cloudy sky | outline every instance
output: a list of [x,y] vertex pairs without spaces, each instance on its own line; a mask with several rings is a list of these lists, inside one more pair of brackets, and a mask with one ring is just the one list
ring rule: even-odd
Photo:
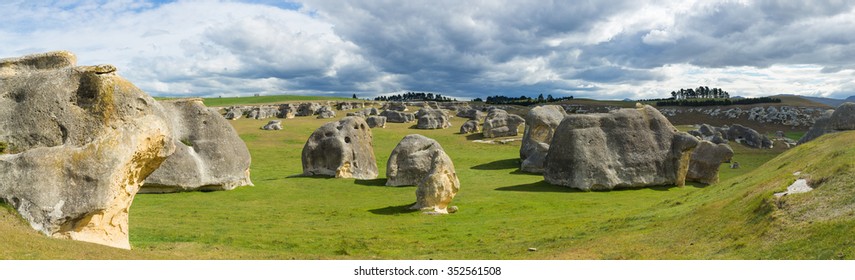
[[760,96],[784,93],[840,98],[855,94],[855,1],[620,1],[336,1],[332,0],[280,1],[167,1],[137,0],[97,1],[10,1],[0,2],[0,58],[61,49],[77,53],[79,65],[114,64],[120,74],[154,96],[234,96],[284,94],[341,95],[366,97],[405,91],[429,91],[466,99],[498,94],[512,96],[546,94],[607,99],[667,97],[672,90],[703,85],[723,88],[733,95]]

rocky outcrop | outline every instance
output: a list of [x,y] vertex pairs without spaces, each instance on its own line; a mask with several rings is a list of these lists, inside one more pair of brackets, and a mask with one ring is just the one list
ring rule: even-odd
[[386,104],[386,110],[390,110],[395,111],[404,112],[408,111],[408,109],[405,103],[401,102],[390,102]]
[[327,123],[313,132],[304,146],[302,152],[302,160],[303,174],[308,176],[321,175],[339,178],[374,179],[379,175],[373,148],[373,140],[371,130],[363,118],[359,117],[346,117],[338,121]]
[[140,193],[166,193],[188,191],[203,191],[230,190],[240,186],[252,185],[249,174],[251,159],[247,146],[240,138],[234,128],[213,110],[206,108],[200,99],[160,101],[165,114],[162,116],[168,123],[172,132],[172,138],[176,147],[175,152],[154,172],[146,179]]
[[254,106],[249,109],[246,114],[247,118],[254,119],[265,119],[275,117],[280,113],[278,107],[270,106]]
[[708,184],[713,184],[718,182],[719,178],[719,168],[722,163],[729,162],[733,156],[734,152],[727,144],[717,144],[707,141],[701,141],[692,153],[686,180]]
[[462,125],[460,129],[460,133],[463,134],[476,133],[481,132],[480,127],[480,126],[477,120],[468,120]]
[[265,130],[281,130],[282,128],[281,124],[281,120],[271,120],[265,125],[260,129]]
[[379,115],[387,118],[387,122],[396,123],[407,123],[415,121],[415,117],[414,114],[405,112],[390,110],[385,110]]
[[688,133],[699,138],[701,140],[709,141],[715,144],[725,144],[729,142],[725,137],[727,130],[720,128],[718,128],[705,124],[700,125],[698,130],[687,131]]
[[386,171],[387,181],[386,186],[417,185],[416,202],[411,208],[426,211],[437,214],[447,214],[449,204],[460,188],[460,184],[450,157],[446,154],[440,144],[434,140],[417,134],[412,134],[404,137],[394,149],[389,158]]
[[116,74],[116,68],[110,65],[76,66],[76,57],[71,53],[62,51],[0,60],[0,142],[8,146],[0,156],[0,198],[18,211],[33,228],[51,237],[78,240],[129,249],[128,230],[128,217],[131,204],[142,183],[175,149],[168,124],[158,115],[163,113],[157,102],[132,84]]
[[458,110],[457,117],[467,118],[471,120],[477,120],[479,121],[485,117],[486,115],[485,113],[477,109],[467,108],[469,109],[464,109]]
[[828,133],[850,130],[855,130],[855,103],[847,102],[842,104],[834,110],[827,110],[821,117],[817,119],[815,124],[811,128],[798,142],[800,144],[810,141]]
[[296,116],[309,116],[316,115],[321,106],[320,104],[311,102],[309,103],[301,103],[298,108],[297,111]]
[[553,137],[554,132],[566,115],[565,111],[561,106],[555,105],[545,105],[532,108],[526,115],[525,120],[525,129],[520,150],[521,170],[526,172],[535,173],[543,173],[543,164],[549,149],[549,145]]
[[649,105],[636,109],[622,109],[607,113],[585,114],[572,114],[567,116],[555,130],[546,159],[544,169],[544,178],[548,183],[586,190],[610,190],[615,188],[655,186],[660,185],[683,185],[687,174],[691,152],[698,144],[699,140],[689,134],[680,132],[658,111]]
[[440,109],[433,109],[426,107],[419,110],[414,116],[418,118],[417,124],[417,128],[422,129],[443,129],[451,126],[449,118],[450,118],[446,113],[446,112]]
[[296,115],[297,110],[297,106],[296,106],[292,104],[279,104],[278,109],[277,117],[279,118],[290,119],[295,117]]
[[327,106],[322,106],[317,112],[318,117],[316,118],[321,119],[332,118],[336,117],[336,113],[335,112],[331,107]]
[[381,128],[385,128],[386,122],[386,117],[380,116],[369,116],[365,119],[370,128],[377,128],[377,127]]
[[726,137],[728,140],[736,142],[752,148],[772,148],[772,141],[767,137],[752,129],[738,124],[735,124],[729,127],[722,128],[722,130],[726,131]]
[[749,108],[715,106],[713,107],[679,108],[667,107],[660,108],[661,113],[669,117],[675,118],[679,118],[686,115],[695,114],[705,115],[703,117],[730,120],[745,120],[754,121],[762,123],[786,125],[787,126],[811,126],[822,113],[826,109],[817,107],[772,106],[757,106]]
[[235,120],[240,119],[243,115],[244,113],[242,109],[238,107],[233,107],[226,110],[226,114],[224,116],[226,119],[231,120]]
[[490,138],[510,136],[514,136],[518,135],[518,127],[526,121],[523,118],[517,115],[508,113],[504,110],[495,108],[489,110],[483,126],[483,136],[486,138]]

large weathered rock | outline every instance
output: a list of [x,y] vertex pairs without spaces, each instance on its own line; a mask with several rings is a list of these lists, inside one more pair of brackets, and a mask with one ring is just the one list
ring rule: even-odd
[[387,118],[387,122],[396,123],[405,123],[414,122],[415,118],[414,114],[405,112],[390,110],[385,110],[379,115]]
[[727,139],[747,146],[753,148],[772,148],[772,141],[765,136],[752,129],[738,124],[735,124],[727,129],[726,134]]
[[162,116],[170,126],[176,150],[161,166],[146,179],[140,193],[166,193],[188,191],[203,191],[230,190],[240,186],[251,185],[249,170],[251,159],[247,146],[240,138],[234,128],[224,119],[218,116],[215,111],[206,107],[200,99],[184,99],[159,102],[166,114]]
[[380,128],[385,128],[386,122],[386,117],[380,116],[369,116],[366,118],[366,122],[369,126],[371,128],[379,127]]
[[419,110],[415,115],[418,119],[417,124],[417,128],[422,129],[443,129],[451,126],[449,118],[450,118],[446,113],[446,112],[440,109],[432,109],[428,107],[424,107]]
[[302,151],[303,175],[324,175],[339,178],[374,179],[378,176],[378,170],[373,150],[373,140],[371,130],[363,118],[359,117],[346,117],[338,121],[327,123],[314,131],[305,144]]
[[278,107],[268,106],[256,106],[251,108],[246,114],[247,118],[254,119],[265,119],[275,117],[280,113]]
[[554,133],[545,162],[544,179],[551,184],[566,186],[583,190],[609,190],[622,187],[640,187],[662,185],[684,185],[691,152],[698,145],[698,139],[686,133],[678,132],[662,114],[651,106],[646,106],[636,109],[622,109],[607,113],[584,114],[570,115],[564,118]]
[[386,108],[384,109],[388,110],[404,112],[409,110],[408,109],[405,103],[401,102],[388,102]]
[[723,129],[711,126],[707,124],[700,125],[698,130],[692,130],[687,132],[694,136],[695,136],[701,140],[709,141],[715,144],[724,144],[728,143],[724,136],[728,131]]
[[233,120],[240,119],[243,115],[244,113],[242,109],[238,107],[233,107],[228,109],[224,117],[229,120]]
[[462,125],[460,129],[460,133],[463,134],[476,133],[481,132],[480,127],[480,126],[477,120],[468,120]]
[[459,190],[460,184],[450,157],[446,154],[440,144],[434,140],[417,134],[412,134],[404,137],[394,149],[389,158],[387,165],[387,186],[417,185],[416,197],[417,201],[411,208],[439,214],[447,214],[450,202]]
[[296,116],[297,106],[296,106],[292,104],[280,104],[278,108],[277,118],[281,118],[290,119],[295,117]]
[[0,142],[9,146],[0,157],[0,198],[14,207],[33,228],[49,236],[97,243],[110,246],[129,249],[128,230],[129,208],[144,179],[160,165],[175,149],[168,124],[158,115],[163,113],[155,100],[115,73],[116,69],[111,65],[88,66],[75,66],[76,58],[72,53],[62,51],[0,60]]
[[708,184],[713,184],[718,182],[719,174],[719,168],[722,163],[730,161],[734,153],[732,149],[726,144],[717,144],[707,141],[701,141],[692,153],[686,180]]
[[264,130],[280,130],[282,129],[281,120],[271,120],[265,125],[260,129]]
[[483,125],[483,136],[486,138],[490,138],[510,136],[514,136],[518,135],[518,127],[526,121],[523,118],[517,115],[507,113],[505,110],[493,108],[488,111],[488,114]]
[[484,118],[486,114],[483,112],[479,110],[470,108],[465,108],[467,109],[459,109],[457,115],[459,117],[467,118],[471,120],[477,120],[479,121]]
[[847,102],[842,104],[834,110],[827,110],[821,117],[817,119],[815,123],[811,128],[798,142],[800,144],[810,141],[828,133],[850,130],[855,130],[855,103]]
[[336,114],[334,110],[329,106],[323,106],[317,111],[318,117],[316,118],[323,119],[328,118],[332,118],[336,117]]
[[321,105],[317,103],[309,102],[311,103],[301,103],[298,108],[297,111],[296,116],[311,116],[317,114],[317,112],[321,107]]
[[543,173],[543,164],[549,149],[549,144],[553,137],[554,132],[566,115],[565,111],[562,106],[554,105],[546,105],[533,108],[526,114],[525,121],[525,129],[520,150],[521,168],[522,171],[533,173]]

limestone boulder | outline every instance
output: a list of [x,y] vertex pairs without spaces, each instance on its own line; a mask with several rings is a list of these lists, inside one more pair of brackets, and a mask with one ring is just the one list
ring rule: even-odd
[[308,176],[321,175],[339,178],[374,179],[379,175],[373,148],[373,139],[370,127],[362,117],[346,117],[338,121],[327,123],[313,132],[304,146],[302,152],[302,160],[303,174]]
[[525,121],[525,129],[520,150],[521,170],[526,172],[535,173],[543,173],[543,164],[549,149],[549,145],[552,139],[555,130],[567,114],[562,106],[554,105],[545,105],[533,108],[526,114]]
[[309,103],[301,103],[298,108],[297,111],[296,116],[309,116],[316,115],[321,106],[320,104],[311,102],[307,102]]
[[616,188],[627,188],[666,185],[684,185],[691,152],[698,144],[699,140],[695,137],[679,131],[657,110],[650,106],[635,109],[620,109],[608,113],[574,114],[568,115],[555,130],[544,165],[544,178],[548,183],[586,190],[610,190]]
[[832,133],[849,130],[855,130],[855,103],[847,102],[842,104],[835,109],[824,112],[822,116],[817,119],[811,129],[797,142],[800,144],[810,141],[828,133]]
[[278,112],[276,116],[279,118],[288,119],[294,118],[296,115],[297,110],[297,106],[296,106],[292,104],[280,104],[278,107]]
[[318,118],[317,116],[318,119],[335,118],[336,116],[336,112],[329,106],[322,106],[317,112]]
[[458,117],[467,118],[471,120],[477,120],[479,121],[483,119],[486,115],[485,113],[477,109],[468,108],[466,109],[459,109],[457,115]]
[[386,117],[380,116],[369,116],[365,119],[370,128],[385,128],[386,122]]
[[280,130],[282,129],[281,120],[271,120],[265,125],[260,129],[264,130]]
[[730,146],[726,144],[716,144],[709,141],[700,141],[698,145],[693,151],[691,155],[689,167],[686,180],[708,184],[713,184],[718,182],[719,174],[719,168],[722,163],[729,162],[732,158],[734,153]]
[[476,133],[481,132],[480,127],[480,126],[477,120],[468,120],[462,125],[460,129],[460,133],[463,134]]
[[440,109],[432,109],[429,107],[424,107],[419,110],[414,116],[418,119],[417,124],[417,128],[422,129],[442,129],[450,127],[451,125],[449,118],[450,118],[446,113],[446,112]]
[[[155,100],[116,73],[116,68],[110,65],[76,66],[76,57],[70,52],[61,51],[0,60],[0,143],[7,147],[0,155],[0,199],[12,206],[36,230],[51,237],[77,240],[130,249],[128,219],[131,203],[143,182],[175,149],[168,123],[158,116],[163,113]],[[215,111],[214,117],[225,122]]]
[[405,103],[401,102],[390,102],[385,105],[387,105],[386,110],[388,110],[404,112],[408,111],[408,109]]
[[518,129],[520,125],[525,123],[525,120],[521,117],[517,115],[508,113],[504,110],[494,108],[489,110],[483,125],[483,136],[486,138],[490,138],[512,136],[518,135]]
[[379,115],[387,118],[387,122],[396,123],[407,123],[415,121],[415,117],[412,113],[390,110],[385,110]]
[[237,107],[233,107],[228,109],[227,109],[226,113],[224,117],[229,120],[233,120],[240,119],[243,115],[244,113],[242,109]]
[[766,136],[761,134],[755,130],[738,124],[734,124],[728,128],[727,133],[727,139],[747,146],[753,148],[772,148],[772,141]]
[[461,188],[452,160],[444,151],[440,144],[434,140],[417,134],[412,134],[404,137],[392,151],[387,164],[387,186],[417,185],[416,202],[411,208],[438,214],[447,214],[450,202]]

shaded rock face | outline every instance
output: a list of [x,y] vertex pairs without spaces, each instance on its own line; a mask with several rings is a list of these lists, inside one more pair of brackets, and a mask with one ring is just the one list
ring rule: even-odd
[[726,136],[728,140],[737,142],[752,148],[772,148],[772,141],[765,136],[750,128],[737,124],[729,127],[726,131]]
[[451,126],[449,118],[450,118],[443,110],[439,109],[431,109],[426,107],[419,110],[415,115],[418,119],[417,124],[417,128],[422,129],[443,129]]
[[699,139],[709,141],[715,144],[725,144],[729,142],[726,140],[724,135],[728,132],[720,128],[717,128],[706,124],[702,124],[698,130],[687,131],[688,133],[699,138]]
[[8,146],[0,156],[0,199],[14,207],[33,228],[51,237],[78,240],[129,249],[128,230],[128,217],[131,204],[144,179],[157,168],[175,149],[168,124],[158,116],[163,113],[155,100],[115,73],[115,67],[109,65],[89,66],[75,66],[76,58],[72,53],[62,51],[0,60],[0,141]]
[[340,178],[374,179],[379,175],[373,148],[373,140],[371,130],[363,118],[359,117],[346,117],[338,121],[327,123],[314,131],[305,144],[302,151],[302,166],[304,175],[322,175]]
[[354,108],[352,104],[348,102],[339,102],[341,103],[337,103],[336,106],[337,110],[349,110]]
[[256,119],[265,119],[275,117],[280,113],[279,109],[277,107],[269,106],[257,106],[251,108],[247,113],[247,118]]
[[188,191],[203,191],[230,190],[240,186],[251,185],[249,170],[251,158],[247,147],[233,127],[215,111],[206,107],[200,99],[187,99],[185,100],[163,101],[159,102],[165,113],[162,117],[169,124],[174,144],[176,148],[174,153],[154,172],[146,179],[140,193],[166,193]]
[[366,122],[369,126],[370,128],[374,128],[378,127],[381,128],[385,128],[386,122],[386,117],[380,116],[370,116],[366,118]]
[[296,116],[311,116],[317,114],[317,112],[321,107],[321,105],[317,103],[301,103],[298,108],[297,111]]
[[265,130],[281,130],[282,128],[281,124],[281,120],[271,120],[265,125],[260,129]]
[[708,184],[713,184],[718,182],[719,174],[719,168],[723,162],[728,162],[732,159],[734,152],[727,144],[717,144],[707,141],[701,141],[692,153],[686,180]]
[[449,204],[460,188],[460,184],[450,157],[446,154],[440,144],[434,140],[417,134],[412,134],[404,137],[394,149],[389,158],[387,165],[387,186],[417,185],[416,202],[411,208],[438,214],[447,214]]
[[242,110],[239,108],[229,108],[224,116],[226,119],[231,120],[235,120],[240,119],[243,115],[243,110]]
[[522,171],[533,173],[543,173],[543,164],[549,149],[549,145],[553,137],[554,132],[566,115],[565,111],[561,106],[555,105],[546,105],[533,108],[526,114],[525,121],[525,129],[520,150],[521,168]]
[[483,125],[483,134],[485,138],[490,138],[510,136],[514,136],[518,135],[518,127],[526,121],[523,118],[517,115],[508,113],[503,109],[490,109]]
[[385,109],[388,110],[404,112],[409,110],[408,109],[405,103],[401,102],[390,102],[385,105],[387,105]]
[[385,110],[379,115],[387,118],[387,122],[396,123],[405,123],[414,122],[415,118],[414,114],[410,113],[391,110]]
[[480,126],[477,120],[468,120],[462,125],[460,129],[460,133],[463,134],[476,133],[481,132],[480,127]]
[[601,113],[567,116],[555,130],[544,165],[544,178],[548,183],[586,190],[608,190],[624,187],[639,187],[663,185],[684,185],[691,152],[698,144],[699,140],[689,134],[678,132],[662,114],[651,106],[645,106],[638,109],[622,109],[609,113]]
[[855,130],[855,103],[847,102],[842,104],[833,110],[827,110],[821,117],[817,119],[815,123],[811,128],[798,142],[800,144],[810,141],[828,133],[850,130]]
[[292,104],[280,104],[278,108],[278,112],[276,116],[279,118],[283,118],[287,119],[294,118],[296,115],[297,110],[297,106],[296,106]]
[[317,118],[321,119],[330,118],[334,118],[336,115],[335,111],[330,107],[328,106],[322,106],[317,112],[318,116]]
[[465,108],[467,109],[458,110],[457,117],[467,118],[471,120],[479,120],[479,121],[484,118],[486,114],[485,113],[480,111],[480,110],[469,108]]

